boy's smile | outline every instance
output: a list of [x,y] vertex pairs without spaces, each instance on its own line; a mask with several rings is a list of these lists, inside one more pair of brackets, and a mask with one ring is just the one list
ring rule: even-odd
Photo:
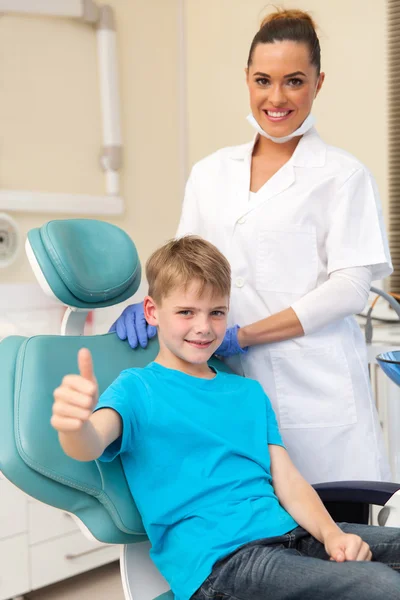
[[191,340],[186,339],[185,341],[195,347],[201,349],[208,349],[211,344],[212,344],[212,339],[211,341],[207,341]]
[[160,346],[160,351],[156,361],[167,367],[185,372],[197,376],[205,376],[209,377],[211,373],[206,362],[222,343],[226,330],[229,298],[217,296],[208,285],[201,292],[198,282],[194,281],[187,289],[179,287],[174,290],[157,305],[151,297],[145,297],[145,312],[148,322],[158,327],[158,335]]

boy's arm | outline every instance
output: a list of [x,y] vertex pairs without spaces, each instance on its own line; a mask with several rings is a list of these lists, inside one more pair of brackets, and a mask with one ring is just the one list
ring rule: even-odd
[[335,523],[327,511],[316,492],[301,475],[292,462],[287,452],[283,447],[276,445],[268,445],[271,459],[271,471],[274,490],[281,504],[299,525],[309,532],[310,534],[321,542],[323,542],[326,535],[334,531],[341,531]]
[[121,418],[117,412],[109,408],[105,408],[93,413],[98,400],[98,386],[94,373],[91,355],[88,349],[81,349],[78,354],[78,363],[80,375],[67,375],[63,380],[60,387],[54,391],[53,414],[51,420],[52,426],[58,431],[60,443],[65,453],[75,459],[82,461],[89,461],[98,458],[111,443],[121,435],[122,427]]
[[344,533],[332,519],[316,492],[301,475],[293,464],[286,450],[278,445],[268,445],[271,461],[271,471],[274,490],[281,504],[297,523],[323,544],[328,555],[334,560],[341,562],[345,560],[371,560],[371,553],[367,544],[358,536]]
[[81,461],[89,461],[94,460],[100,457],[108,446],[121,435],[122,430],[121,419],[120,415],[112,409],[104,408],[92,414],[90,418],[76,431],[59,431],[59,441],[65,453],[72,458]]

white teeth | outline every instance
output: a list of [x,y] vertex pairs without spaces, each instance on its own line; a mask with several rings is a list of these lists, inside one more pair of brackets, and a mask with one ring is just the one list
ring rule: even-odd
[[281,112],[277,112],[267,111],[268,116],[274,117],[276,118],[283,117],[289,114],[290,111]]

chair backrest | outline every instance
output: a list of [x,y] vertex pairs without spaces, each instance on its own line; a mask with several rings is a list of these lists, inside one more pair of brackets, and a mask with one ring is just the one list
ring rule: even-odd
[[1,405],[0,434],[0,469],[9,480],[28,494],[46,503],[75,514],[99,541],[113,543],[127,543],[142,539],[145,534],[140,517],[128,489],[121,463],[119,459],[109,463],[75,461],[65,455],[59,444],[57,433],[50,425],[54,389],[58,386],[66,373],[78,373],[76,355],[80,347],[87,347],[92,352],[100,389],[104,390],[123,369],[147,364],[156,354],[155,343],[143,351],[134,354],[127,344],[119,341],[113,333],[94,337],[70,336],[40,336],[29,338],[8,337],[0,343],[0,363],[1,367],[0,388]]
[[147,348],[133,351],[126,342],[122,342],[113,333],[94,336],[39,336],[28,338],[14,336],[4,339],[0,344],[0,363],[1,367],[0,388],[1,407],[0,430],[0,469],[9,480],[28,494],[46,503],[75,514],[99,541],[110,543],[129,543],[146,539],[141,519],[127,485],[120,459],[107,463],[97,461],[79,462],[67,457],[61,449],[56,431],[50,425],[54,389],[59,385],[64,375],[68,373],[77,373],[77,351],[86,346],[92,353],[100,391],[104,390],[124,368],[143,367],[155,358],[158,347],[157,341],[152,340]]

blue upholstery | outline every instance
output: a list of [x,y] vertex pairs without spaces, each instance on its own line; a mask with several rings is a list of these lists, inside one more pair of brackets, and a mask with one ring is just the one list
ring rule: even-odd
[[[36,499],[76,515],[96,539],[102,542],[124,544],[147,540],[140,515],[127,485],[120,458],[108,463],[75,461],[66,456],[61,449],[56,431],[50,425],[54,390],[66,373],[78,373],[77,356],[79,348],[86,347],[92,352],[100,393],[125,369],[144,366],[154,359],[158,351],[158,341],[153,339],[146,349],[138,348],[135,352],[114,333],[94,336],[37,336],[30,338],[12,336],[0,342],[0,392],[1,404],[0,427],[0,469],[11,482]],[[102,221],[77,220],[53,221],[28,233],[30,244],[43,275],[58,299],[71,306],[81,308],[101,307],[117,303],[131,296],[140,284],[140,265],[134,244],[124,232],[114,226]],[[159,596],[159,600],[173,600],[172,591]],[[230,370],[213,358],[210,362],[222,370]]]
[[[99,541],[111,543],[129,543],[143,540],[145,534],[140,516],[128,488],[120,460],[104,463],[96,461],[86,463],[73,460],[64,454],[59,444],[56,431],[51,428],[50,421],[53,399],[53,391],[66,373],[77,373],[77,351],[86,346],[92,353],[100,391],[104,390],[118,375],[121,370],[134,366],[143,367],[155,358],[158,348],[158,340],[152,340],[147,348],[133,352],[127,343],[123,343],[113,333],[96,336],[39,336],[31,338],[9,337],[0,343],[0,361],[2,372],[0,380],[0,396],[2,400],[2,417],[0,421],[0,467],[6,477],[27,493],[43,501],[77,515]],[[88,509],[94,503],[96,507],[95,516]]]
[[[50,421],[54,390],[60,383],[63,376],[69,372],[77,372],[76,352],[84,346],[90,349],[98,366],[97,373],[100,389],[104,389],[118,374],[122,369],[132,366],[133,353],[127,344],[121,343],[114,334],[86,338],[76,337],[41,336],[25,339],[11,336],[0,343],[0,361],[2,372],[0,380],[0,396],[2,400],[2,417],[0,421],[0,468],[8,479],[31,496],[49,504],[76,514],[99,541],[114,543],[126,543],[146,539],[132,534],[144,534],[141,520],[127,486],[120,461],[116,460],[109,464],[95,462],[83,463],[72,460],[64,454],[59,444],[57,434],[50,426]],[[145,364],[156,355],[156,343],[137,356],[138,362]],[[3,376],[6,370],[9,377]]]
[[31,230],[28,234],[28,240],[46,280],[56,297],[68,306],[88,309],[113,305],[128,299],[135,293],[140,283],[141,269],[135,245],[126,233],[116,226],[100,221],[86,219],[53,220],[39,228]]

